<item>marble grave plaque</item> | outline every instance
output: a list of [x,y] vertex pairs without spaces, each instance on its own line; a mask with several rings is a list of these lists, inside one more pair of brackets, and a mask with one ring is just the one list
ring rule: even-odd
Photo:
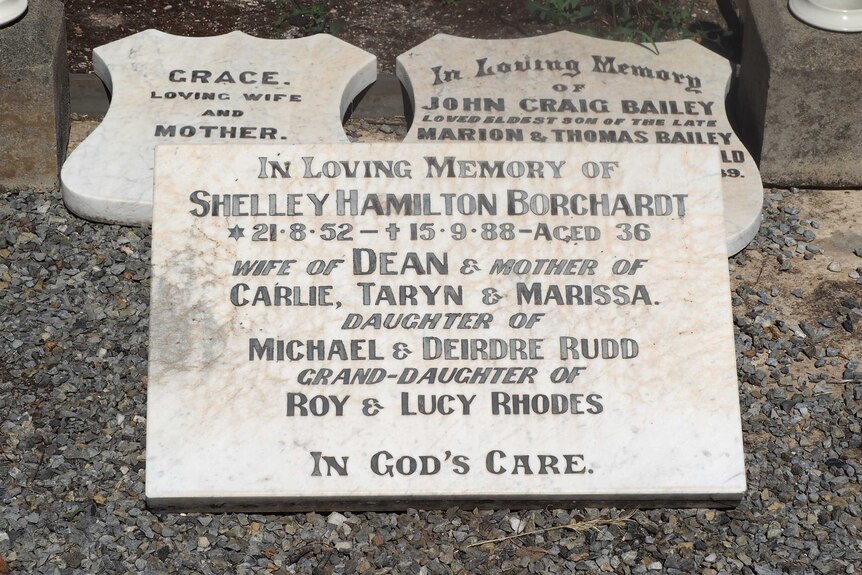
[[492,142],[550,142],[579,146],[588,143],[612,143],[717,146],[720,151],[728,253],[735,254],[751,242],[759,227],[764,190],[757,167],[729,124],[724,103],[732,72],[732,63],[690,40],[655,44],[656,48],[592,38],[565,31],[526,39],[478,40],[439,34],[397,57],[397,74],[408,91],[413,107],[413,122],[405,141]]
[[146,495],[151,506],[172,509],[362,509],[477,502],[660,502],[673,505],[730,505],[743,496],[745,479],[718,157],[709,147],[642,145],[634,155],[628,145],[520,144],[370,144],[279,146],[158,146],[156,162],[148,393]]
[[137,225],[151,222],[154,150],[157,144],[214,143],[323,143],[348,142],[340,122],[352,100],[376,78],[376,57],[328,34],[288,40],[259,39],[238,31],[220,36],[197,38],[177,36],[152,29],[93,49],[94,69],[112,94],[112,102],[103,122],[71,155],[61,170],[63,198],[70,211],[94,221]]

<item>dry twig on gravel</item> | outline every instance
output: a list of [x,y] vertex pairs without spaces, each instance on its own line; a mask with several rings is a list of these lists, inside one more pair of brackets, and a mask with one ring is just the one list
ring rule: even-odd
[[569,530],[579,533],[585,533],[589,531],[597,531],[603,527],[615,526],[620,527],[624,526],[627,522],[632,521],[635,512],[629,512],[619,518],[609,519],[597,519],[585,521],[572,521],[565,525],[557,526],[518,533],[513,535],[494,539],[480,541],[467,546],[467,548],[475,547],[490,543],[496,543],[534,535],[538,535],[557,530]]

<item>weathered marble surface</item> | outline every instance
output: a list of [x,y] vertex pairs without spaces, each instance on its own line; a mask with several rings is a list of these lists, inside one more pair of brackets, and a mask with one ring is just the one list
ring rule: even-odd
[[[155,507],[246,509],[390,508],[445,501],[653,501],[723,505],[737,501],[746,490],[718,160],[709,148],[689,146],[621,146],[423,144],[351,144],[307,146],[161,146],[157,149],[147,427],[147,500]],[[435,342],[424,338],[479,340],[536,340],[541,351],[526,358],[434,359]],[[640,284],[649,294],[632,305],[598,303],[519,300],[518,283],[584,290],[600,285],[621,286],[632,295]],[[486,323],[471,315],[467,329],[354,328],[346,323],[353,313],[367,319],[376,314],[490,314]],[[535,368],[535,383],[396,383],[431,368],[518,368],[516,379]],[[251,341],[264,346],[267,339],[301,342],[292,349],[307,354],[307,341],[359,343],[353,359],[262,360]],[[493,393],[577,397],[581,413],[493,415]],[[563,194],[580,212],[607,197],[610,206],[641,205],[641,215],[522,215],[522,197],[540,204],[541,194]],[[559,337],[636,340],[639,352],[632,359],[561,358]],[[358,204],[419,193],[418,213],[352,215],[338,215],[340,189],[345,199],[354,190]],[[490,273],[496,260],[525,259],[532,268],[538,259],[596,260],[594,266],[575,261],[569,275]],[[308,379],[323,369],[383,370],[380,383],[310,385]],[[381,472],[404,456],[438,458],[437,474],[379,475],[372,470],[376,453]],[[315,399],[319,416],[288,416],[290,396],[329,396],[345,404],[339,417],[331,400]],[[392,161],[393,177],[365,177],[363,162],[356,177],[344,177],[345,165],[364,160]],[[380,286],[418,291],[415,305],[378,300]],[[419,397],[444,399],[454,414],[415,415]],[[477,161],[502,161],[511,175],[485,178]],[[282,288],[292,304],[309,303],[313,286],[320,305],[263,305]],[[456,177],[428,177],[429,166],[449,158]],[[553,370],[585,367],[571,383],[551,383]],[[463,298],[437,296],[433,304],[421,288],[450,287]],[[641,261],[634,275],[612,273],[616,261]],[[345,466],[346,477],[321,462],[315,476],[315,452]],[[560,474],[540,470],[539,455],[558,457]],[[573,232],[585,236],[568,242],[539,234],[543,224],[561,237]],[[336,261],[329,273],[308,275],[311,264]],[[472,201],[486,201],[483,214],[459,214]],[[525,455],[532,474],[514,473],[517,455]],[[510,327],[511,317],[537,320],[531,328]],[[532,178],[518,176],[526,161],[535,162]],[[662,203],[661,215],[649,215],[645,206]],[[370,272],[368,249],[375,250],[377,267]],[[445,198],[451,198],[456,214],[446,215]],[[430,265],[429,252],[446,265]],[[291,177],[279,177],[271,161]],[[459,394],[471,405],[466,415]]]
[[[493,141],[497,139],[566,143],[580,146],[582,142],[604,142],[715,145],[722,157],[724,206],[728,253],[733,254],[744,248],[758,231],[763,194],[758,168],[734,132],[727,118],[724,102],[732,72],[731,63],[691,40],[655,44],[658,54],[644,46],[591,38],[566,31],[533,38],[504,40],[478,40],[438,34],[397,58],[397,74],[409,92],[414,112],[413,123],[405,141]],[[446,99],[457,106],[446,110]]]
[[180,37],[152,29],[94,49],[94,69],[112,93],[112,104],[102,124],[76,149],[62,169],[63,198],[71,211],[91,220],[125,224],[144,224],[151,221],[154,148],[157,144],[184,143],[300,143],[347,142],[340,122],[352,100],[376,78],[376,57],[332,36],[321,35],[291,40],[258,39],[237,31],[225,35],[205,38]]

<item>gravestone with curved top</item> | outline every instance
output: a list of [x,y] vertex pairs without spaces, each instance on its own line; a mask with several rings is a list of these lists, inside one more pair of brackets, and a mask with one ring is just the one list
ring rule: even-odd
[[90,220],[136,225],[152,221],[154,147],[160,144],[317,143],[348,142],[340,122],[352,100],[376,78],[376,57],[327,34],[292,40],[259,39],[237,31],[225,35],[205,38],[180,37],[152,29],[94,49],[94,68],[112,93],[112,104],[103,122],[73,153],[62,170],[63,198],[71,211]]
[[405,142],[546,142],[581,146],[594,143],[633,144],[631,153],[637,154],[637,144],[714,147],[721,158],[724,217],[728,254],[737,253],[749,243],[758,230],[763,197],[762,183],[756,165],[730,125],[724,102],[732,72],[731,63],[690,40],[662,43],[649,46],[595,39],[565,31],[532,38],[504,40],[478,40],[439,34],[397,57],[397,74],[407,89],[413,108],[413,122]]

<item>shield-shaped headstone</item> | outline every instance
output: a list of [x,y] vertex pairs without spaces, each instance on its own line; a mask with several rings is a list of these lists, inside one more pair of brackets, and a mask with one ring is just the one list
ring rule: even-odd
[[351,101],[376,78],[376,57],[327,34],[292,40],[259,39],[237,31],[222,36],[199,38],[175,36],[152,29],[94,49],[94,67],[112,94],[112,104],[103,122],[73,153],[62,169],[63,198],[70,210],[83,217],[98,221],[126,224],[145,224],[152,219],[154,147],[159,144],[210,143],[327,143],[348,142],[340,122]]
[[405,141],[516,142],[543,142],[576,145],[606,143],[716,146],[721,158],[724,214],[728,251],[731,255],[746,247],[758,230],[763,193],[759,170],[731,127],[723,105],[733,68],[727,60],[690,40],[644,46],[598,39],[564,31],[528,39],[478,40],[440,34],[397,57],[397,74],[408,90],[414,109],[413,123]]

